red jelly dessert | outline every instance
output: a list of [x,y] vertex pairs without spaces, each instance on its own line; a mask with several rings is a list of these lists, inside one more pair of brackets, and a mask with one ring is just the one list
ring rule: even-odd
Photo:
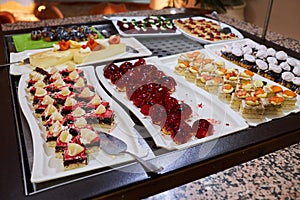
[[200,119],[198,120],[197,120],[193,123],[192,128],[194,133],[196,133],[196,135],[195,136],[200,139],[201,138],[211,135],[213,132],[213,126],[210,122],[205,119]]
[[187,142],[192,138],[193,134],[192,127],[188,124],[185,122],[181,122],[180,126],[178,127],[177,131],[173,131],[171,135],[171,136],[173,140],[176,144],[183,144]]

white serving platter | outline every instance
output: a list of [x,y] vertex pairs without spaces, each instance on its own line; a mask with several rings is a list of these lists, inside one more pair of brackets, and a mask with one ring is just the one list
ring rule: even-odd
[[[77,174],[109,166],[114,167],[115,165],[134,160],[131,156],[124,154],[116,155],[112,156],[107,154],[100,149],[99,152],[92,153],[89,157],[89,161],[87,166],[71,170],[65,171],[64,172],[62,160],[55,157],[54,149],[48,147],[44,139],[45,138],[44,133],[40,128],[38,120],[35,117],[26,97],[27,93],[26,92],[27,82],[29,78],[28,74],[26,74],[21,76],[18,90],[18,97],[21,108],[29,125],[33,143],[33,165],[31,173],[31,182],[38,183],[60,178]],[[134,123],[122,107],[108,96],[100,85],[95,74],[93,66],[81,67],[90,84],[94,86],[96,93],[100,95],[104,100],[110,102],[111,108],[115,111],[116,117],[116,127],[109,131],[110,134],[126,142],[128,146],[128,151],[146,159],[149,159],[155,156],[147,144],[134,128]]]
[[[96,67],[96,73],[99,79],[106,89],[123,104],[134,113],[147,129],[154,140],[157,146],[170,150],[175,149],[183,149],[221,137],[247,128],[248,125],[243,118],[223,103],[217,100],[211,95],[203,90],[200,90],[196,85],[192,85],[173,74],[172,69],[172,62],[163,62],[168,60],[176,62],[176,56],[173,56],[160,59],[156,57],[145,58],[147,64],[153,64],[168,75],[173,76],[177,83],[176,91],[171,95],[180,100],[184,100],[185,103],[189,104],[193,111],[193,117],[189,120],[192,122],[197,119],[202,118],[207,119],[214,124],[214,134],[201,139],[198,139],[194,137],[186,143],[182,144],[177,144],[172,140],[170,136],[162,133],[159,126],[153,124],[149,116],[144,116],[137,107],[135,107],[131,101],[127,99],[125,92],[119,92],[113,84],[103,76],[103,68],[106,66],[100,66]],[[118,65],[121,63],[115,63]]]
[[[200,51],[207,55],[209,57],[213,59],[218,61],[219,60],[224,61],[226,69],[227,68],[235,68],[239,70],[239,71],[243,71],[245,69],[241,67],[217,55],[216,53],[219,52],[220,48],[224,46],[225,43],[221,43],[217,44],[212,44],[204,46],[208,49],[201,49]],[[249,119],[243,119],[251,126],[257,126],[264,123],[271,121],[278,118],[281,118],[288,115],[292,113],[296,113],[300,112],[300,97],[298,94],[296,105],[294,109],[292,110],[285,110],[279,115],[264,115],[263,119],[261,120]],[[161,61],[169,66],[175,66],[178,58],[179,54],[167,57],[161,59]],[[274,85],[272,84],[277,85],[283,88],[283,89],[287,89],[287,88],[261,76],[254,73],[253,80],[261,80],[269,84]],[[185,80],[185,78],[176,74],[175,73],[176,78],[180,79]],[[212,95],[215,100],[218,100],[218,96]],[[231,109],[229,105],[225,103],[225,106]],[[244,40],[240,40],[238,41],[234,41],[237,42],[245,42]],[[171,71],[175,69],[171,67]],[[192,85],[194,84],[192,83],[188,83]],[[229,42],[227,43],[231,43],[233,42]],[[239,114],[238,112],[235,113]],[[201,88],[196,88],[199,89]]]
[[[111,61],[119,59],[135,58],[136,57],[148,56],[152,55],[152,52],[146,47],[133,37],[129,37],[131,38],[121,38],[121,42],[126,44],[128,46],[132,47],[138,51],[138,53],[134,53],[126,52],[104,59],[91,62],[83,63],[76,66],[91,65],[97,63],[102,63]],[[46,48],[44,49],[30,50],[26,50],[22,52],[16,53],[10,53],[10,61],[13,62],[23,60],[29,57],[29,55],[47,50],[52,48]],[[15,75],[20,75],[24,74],[29,73],[32,71],[32,66],[30,66],[30,64],[23,65],[17,64],[13,64],[11,65],[10,66],[10,74]],[[104,41],[105,43],[108,39],[100,39],[102,40],[98,40],[102,43]],[[83,44],[87,42],[82,42],[82,44]]]
[[[196,41],[202,44],[210,44],[221,43],[228,40],[226,40],[212,41],[203,39],[199,37],[197,37],[193,35],[188,33],[179,27],[174,23],[178,30],[185,36],[189,38],[194,41]],[[237,29],[225,23],[221,22],[220,21],[220,25],[222,28],[227,27],[231,29],[232,33],[233,33],[238,36],[238,38],[232,39],[230,39],[230,41],[237,40],[245,38],[244,37]],[[218,25],[218,21],[211,19],[203,17],[197,16],[199,17],[191,17],[192,19],[199,20],[203,19],[207,21],[211,21],[217,23]],[[180,20],[185,20],[190,18],[180,18]]]
[[120,16],[118,17],[112,17],[108,18],[113,21],[112,22],[115,27],[121,36],[128,37],[151,37],[156,36],[154,37],[170,36],[175,35],[179,35],[182,33],[178,30],[177,30],[173,33],[161,33],[163,32],[157,33],[146,33],[144,34],[140,33],[130,34],[123,32],[117,24],[117,21],[125,18],[129,21],[133,20],[139,21],[144,19],[148,16],[138,16],[130,17],[124,16]]

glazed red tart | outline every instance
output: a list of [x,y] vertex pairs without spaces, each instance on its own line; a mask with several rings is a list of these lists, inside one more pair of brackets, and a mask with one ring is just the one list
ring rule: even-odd
[[86,166],[88,163],[88,156],[86,152],[86,148],[84,146],[74,143],[68,143],[66,147],[63,152],[63,162],[64,168],[65,170],[69,170],[77,168]]
[[213,126],[208,120],[204,119],[199,119],[195,121],[194,122],[192,126],[193,132],[195,132],[195,136],[200,139],[213,134]]

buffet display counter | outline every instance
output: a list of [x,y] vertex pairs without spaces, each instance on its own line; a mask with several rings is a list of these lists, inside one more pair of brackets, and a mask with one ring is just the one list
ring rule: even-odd
[[[137,162],[128,162],[111,167],[109,166],[84,172],[39,183],[32,183],[31,178],[33,158],[33,144],[29,125],[19,105],[18,91],[20,76],[10,74],[10,67],[8,63],[6,66],[0,68],[1,91],[0,108],[1,112],[0,116],[1,120],[0,124],[2,139],[1,149],[2,153],[1,184],[1,195],[7,199],[44,199],[49,198],[82,199],[90,198],[105,199],[138,199],[147,197],[223,170],[299,142],[300,134],[299,113],[292,113],[287,116],[253,127],[249,127],[221,137],[183,149],[166,149],[157,146],[151,135],[136,116],[132,112],[127,111],[135,123],[135,127],[153,153],[153,157],[149,160],[152,164],[164,166],[160,173],[147,173]],[[2,33],[4,46],[1,53],[4,57],[6,62],[9,62],[9,53],[15,51],[12,35],[23,33],[27,33],[31,30],[47,26],[53,26],[73,24],[82,24],[93,25],[100,32],[105,29],[112,34],[118,33],[111,21],[105,19],[101,16],[88,16],[78,19],[74,18],[70,19],[52,20],[36,23],[26,23],[4,26]],[[189,51],[203,49],[204,46],[181,35],[175,35],[166,37],[144,37],[136,39],[152,52],[152,56],[156,56],[160,58]],[[300,59],[299,53],[295,50],[278,45],[269,40],[263,41],[254,33],[241,29],[235,24],[230,24],[236,28],[246,37],[277,50],[283,50],[290,56]],[[127,16],[138,15],[159,14],[171,19],[199,15],[193,11],[178,9],[176,14],[170,14],[170,9],[159,11],[150,11],[126,13]],[[173,48],[175,43],[178,48]]]

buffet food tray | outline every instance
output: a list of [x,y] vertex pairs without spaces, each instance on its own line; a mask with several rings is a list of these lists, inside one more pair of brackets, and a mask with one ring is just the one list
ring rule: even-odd
[[[150,50],[133,37],[129,37],[131,38],[121,38],[121,42],[126,44],[126,45],[131,47],[138,51],[137,53],[130,52],[126,52],[113,56],[100,60],[79,64],[76,66],[91,65],[97,63],[103,63],[119,59],[125,59],[138,57],[145,56],[149,56],[153,53]],[[15,53],[10,53],[10,61],[13,62],[20,61],[25,59],[29,57],[31,54],[40,52],[48,50],[50,48],[45,48],[47,49],[42,49],[26,50],[21,52]],[[15,75],[20,75],[30,73],[33,67],[29,64],[22,64],[16,63],[18,64],[12,64],[10,68],[10,74]],[[105,40],[104,38],[103,41]]]
[[[33,145],[33,165],[31,175],[31,181],[34,183],[38,183],[60,178],[77,174],[90,171],[108,166],[113,167],[133,160],[132,156],[125,154],[116,155],[112,156],[107,154],[101,150],[91,153],[89,157],[88,164],[84,167],[72,169],[72,170],[63,170],[62,159],[56,157],[53,148],[49,147],[45,141],[46,136],[40,121],[34,116],[34,111],[28,100],[29,97],[26,91],[30,75],[26,74],[21,76],[18,89],[18,96],[20,105],[29,125],[31,133]],[[128,146],[128,151],[142,157],[152,158],[153,154],[150,149],[138,134],[134,128],[134,123],[130,118],[123,108],[109,97],[99,84],[96,77],[92,66],[90,66],[81,68],[84,72],[89,84],[94,86],[97,94],[98,94],[106,101],[110,102],[111,108],[115,111],[116,125],[110,130],[101,130],[104,131],[109,131],[110,134],[126,142]]]
[[[175,66],[176,58],[172,56],[170,60],[174,61],[169,63],[162,63],[158,57],[145,58],[147,64],[156,66],[156,67],[175,79],[177,83],[176,90],[172,95],[180,101],[182,100],[192,108],[193,111],[192,118],[188,121],[193,122],[199,118],[208,119],[213,124],[214,132],[212,135],[199,139],[194,137],[186,143],[181,144],[177,144],[170,138],[172,136],[161,133],[161,128],[157,125],[153,124],[150,117],[143,115],[137,107],[133,105],[127,97],[125,92],[119,92],[117,88],[107,79],[105,78],[103,73],[104,65],[96,67],[96,73],[100,81],[112,96],[116,98],[124,105],[134,113],[147,129],[154,140],[157,146],[165,148],[169,150],[182,149],[212,140],[218,139],[218,138],[247,128],[248,124],[236,113],[231,110],[231,109],[221,102],[215,99],[209,94],[193,85],[188,84],[187,82],[178,78],[173,72],[169,70],[170,66]],[[168,59],[168,57],[162,59],[164,60]],[[129,62],[135,63],[135,60]],[[122,63],[117,63],[115,64],[119,65]]]
[[[206,93],[210,95],[211,95],[212,101],[215,101],[222,104],[228,109],[232,110],[229,105],[228,103],[224,103],[223,101],[219,100],[217,94],[215,93],[210,93],[205,90],[195,86],[195,84],[187,81],[183,76],[174,73],[174,69],[177,64],[178,60],[178,58],[183,54],[178,54],[176,55],[168,56],[160,59],[161,62],[166,66],[165,71],[166,71],[178,80],[180,80],[185,82],[190,85],[188,86],[196,90],[202,90],[202,92]],[[241,119],[246,121],[248,125],[253,126],[257,126],[264,123],[269,122],[275,119],[284,117],[291,114],[292,113],[296,113],[300,112],[300,97],[298,94],[296,103],[294,108],[290,110],[284,110],[281,114],[277,115],[267,115],[263,117],[264,118],[258,120],[256,119],[251,119],[243,118]],[[210,51],[210,49],[202,49],[198,51],[200,51],[208,58],[210,58],[217,62],[219,61],[223,61],[225,63],[224,67],[229,69],[231,68],[238,69],[239,72],[243,72],[244,70],[245,69],[232,63],[218,56]],[[281,87],[285,90],[289,89],[281,85],[261,76],[254,73],[253,80],[260,80],[264,82],[266,83],[264,84],[276,85]],[[222,43],[218,44],[214,44],[205,47],[213,46],[211,47],[217,46],[219,47],[225,45]],[[233,111],[241,117],[242,117],[239,111]],[[196,51],[192,51],[190,52],[185,52],[187,53],[191,53]]]

